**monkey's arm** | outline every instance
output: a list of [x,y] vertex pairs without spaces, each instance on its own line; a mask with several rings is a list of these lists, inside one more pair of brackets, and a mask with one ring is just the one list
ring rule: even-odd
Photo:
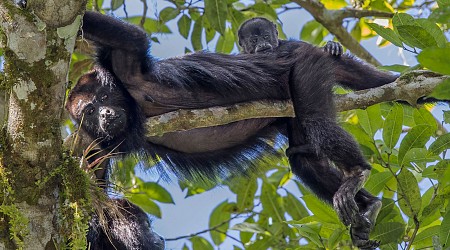
[[128,51],[130,53],[136,53],[136,55],[145,56],[147,51],[150,47],[148,38],[146,33],[138,27],[108,16],[95,12],[87,11],[83,18],[82,28],[84,37],[97,43],[103,47],[108,47],[108,49],[119,49]]
[[146,33],[138,27],[127,23],[115,18],[94,12],[87,11],[83,18],[82,33],[85,38],[96,43],[97,48],[97,61],[103,67],[115,73],[122,81],[126,81],[134,77],[140,77],[143,72],[149,71],[152,59],[148,52],[150,47],[150,43]]

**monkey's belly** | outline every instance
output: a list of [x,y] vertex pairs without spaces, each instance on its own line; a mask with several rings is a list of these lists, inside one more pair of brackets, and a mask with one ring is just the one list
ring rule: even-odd
[[162,145],[168,148],[178,151],[188,153],[195,153],[208,152],[230,148],[234,146],[245,144],[247,140],[257,134],[276,120],[276,118],[252,119],[232,123],[225,125],[203,128],[194,129],[186,131],[168,133],[161,136],[149,137],[146,139],[155,144]]

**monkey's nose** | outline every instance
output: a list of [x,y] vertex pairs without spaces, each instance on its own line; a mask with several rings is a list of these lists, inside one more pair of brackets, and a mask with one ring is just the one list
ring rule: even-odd
[[100,107],[99,113],[101,118],[104,119],[110,119],[115,117],[115,113],[113,109],[102,107],[101,109]]

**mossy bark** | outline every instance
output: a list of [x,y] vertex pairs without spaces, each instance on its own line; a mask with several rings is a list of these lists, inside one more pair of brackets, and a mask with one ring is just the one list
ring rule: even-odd
[[[79,171],[77,164],[67,160],[63,153],[61,134],[60,130],[69,65],[80,20],[85,1],[73,0],[58,1],[58,4],[49,5],[47,0],[33,0],[25,9],[21,9],[11,0],[0,1],[0,26],[5,60],[4,75],[1,89],[9,94],[6,129],[1,137],[0,194],[0,236],[9,235],[9,237],[0,237],[0,249],[22,248],[27,249],[56,249],[68,244],[68,239],[75,233],[65,230],[63,220],[76,220],[73,210],[84,211],[80,207],[85,205],[88,200],[86,193],[69,189],[85,182],[84,178],[70,178],[66,175]],[[53,20],[47,17],[54,15]]]

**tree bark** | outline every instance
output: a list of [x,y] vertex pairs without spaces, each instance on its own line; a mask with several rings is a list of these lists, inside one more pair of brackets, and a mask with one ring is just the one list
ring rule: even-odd
[[11,0],[1,0],[0,5],[0,28],[3,35],[1,36],[5,59],[3,88],[9,95],[8,117],[6,131],[1,135],[0,200],[0,249],[52,249],[59,248],[67,243],[68,237],[60,235],[64,229],[61,222],[61,203],[63,197],[60,193],[62,176],[58,171],[64,172],[66,167],[63,155],[60,129],[69,65],[85,1],[73,0],[38,0],[30,1],[26,9],[21,9]]

